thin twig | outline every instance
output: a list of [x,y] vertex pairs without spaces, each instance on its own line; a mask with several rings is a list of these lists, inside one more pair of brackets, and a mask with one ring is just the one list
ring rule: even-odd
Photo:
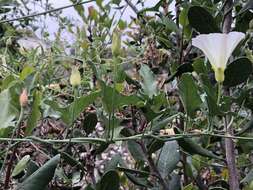
[[138,11],[139,12],[137,8],[134,6],[130,0],[125,0],[125,1],[131,8],[136,14],[137,15],[138,15]]
[[65,9],[75,6],[76,6],[92,2],[95,0],[87,0],[89,1],[80,2],[69,5],[68,5],[61,7],[49,10],[43,12],[37,13],[32,14],[21,17],[9,19],[4,20],[0,21],[0,24],[10,22],[22,20],[33,17],[49,14],[50,13],[59,11]]

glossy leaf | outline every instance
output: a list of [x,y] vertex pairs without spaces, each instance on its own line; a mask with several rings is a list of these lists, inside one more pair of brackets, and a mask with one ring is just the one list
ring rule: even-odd
[[147,65],[143,64],[141,67],[140,72],[140,74],[143,80],[143,82],[141,83],[144,94],[145,94],[150,98],[151,98],[156,95],[157,95],[158,91],[157,86],[157,81],[156,83],[154,75],[151,70]]
[[112,170],[107,172],[102,176],[102,178],[99,185],[96,189],[101,190],[119,190],[120,185],[119,184],[119,179],[120,181],[118,173],[114,170]]
[[177,141],[169,141],[165,143],[165,144],[161,150],[160,156],[159,157],[158,164],[157,166],[159,171],[163,178],[167,177],[175,168],[177,164],[180,160],[179,146],[178,145]]
[[37,125],[38,120],[39,120],[41,115],[40,110],[40,106],[42,95],[39,91],[35,91],[33,95],[33,101],[31,113],[29,117],[27,122],[27,126],[25,132],[26,135],[31,135],[31,134],[33,130]]
[[248,78],[252,73],[253,69],[251,61],[247,58],[243,58],[245,57],[237,59],[228,65],[225,71],[225,76],[224,85],[230,87],[238,85],[246,81]]
[[20,173],[24,171],[24,169],[26,169],[28,162],[29,164],[30,159],[30,155],[27,155],[23,157],[17,164],[14,169],[12,173],[12,177],[14,177],[14,178],[20,174]]
[[191,26],[195,29],[202,34],[206,34],[211,33],[220,32],[219,28],[218,28],[214,19],[210,13],[204,8],[199,6],[193,6],[192,8],[191,6],[188,12],[188,19]]
[[189,74],[183,74],[181,78],[180,82],[178,86],[181,99],[183,103],[185,109],[188,115],[193,118],[195,114],[195,112],[200,106],[202,102],[198,93],[197,87],[191,75]]
[[100,81],[101,89],[101,95],[103,104],[106,110],[110,113],[114,110],[112,109],[117,109],[125,105],[138,105],[142,101],[135,95],[126,96],[121,94],[116,90],[111,87],[106,85],[104,82]]
[[214,154],[208,150],[204,148],[197,143],[191,139],[187,138],[184,138],[182,139],[177,140],[180,147],[181,147],[186,151],[191,154],[198,154],[202,156],[216,159],[221,160],[223,159],[218,156]]
[[[60,107],[56,102],[47,100],[47,101],[44,102],[52,107],[51,108],[58,112],[60,112],[61,116],[61,118],[67,125],[71,125],[84,109],[88,106],[95,101],[100,94],[100,92],[96,91],[98,92],[94,92],[86,96],[82,96],[82,97],[76,99],[76,100],[66,107]],[[71,117],[72,116],[74,117]]]
[[17,107],[14,105],[10,89],[5,89],[7,90],[3,90],[0,94],[0,103],[1,107],[0,112],[0,124],[1,122],[0,129],[0,137],[7,135],[9,130],[8,127],[12,127],[15,125],[14,121],[16,117],[17,119],[18,112]]
[[47,162],[40,168],[37,170],[24,181],[21,184],[20,183],[16,189],[17,190],[35,190],[33,189],[40,190],[45,190],[46,187],[52,179],[54,175],[55,170],[60,160],[60,155],[57,155],[51,159]]
[[253,1],[252,0],[248,0],[244,7],[242,8],[238,14],[238,15],[243,13],[248,10],[252,10],[253,8]]
[[145,161],[145,156],[142,150],[140,145],[134,141],[132,140],[131,140],[127,142],[128,148],[128,149],[130,153],[136,161],[141,161],[139,160]]
[[88,134],[92,133],[95,129],[96,125],[98,121],[96,113],[88,113],[85,117],[83,123],[83,127],[86,133],[87,134]]

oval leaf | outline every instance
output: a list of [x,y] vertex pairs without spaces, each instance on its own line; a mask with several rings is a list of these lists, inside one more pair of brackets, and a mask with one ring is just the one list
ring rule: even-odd
[[16,177],[17,176],[26,168],[28,163],[29,163],[30,159],[30,155],[27,155],[23,157],[18,163],[15,167],[12,173],[12,177]]
[[180,82],[178,86],[180,95],[180,99],[181,98],[185,109],[187,113],[190,117],[194,117],[195,113],[195,112],[199,107],[202,102],[198,93],[196,84],[195,83],[191,75],[189,74],[183,74],[181,78]]
[[106,172],[103,176],[100,182],[99,187],[98,189],[101,190],[119,190],[119,180],[120,180],[117,172],[113,170]]
[[163,178],[166,178],[175,168],[177,164],[180,160],[179,147],[177,142],[175,141],[169,141],[167,142],[166,142],[161,151],[159,160],[158,161],[158,169],[161,174]]
[[16,190],[35,190],[33,189],[40,190],[45,190],[46,187],[52,179],[54,175],[55,170],[60,160],[60,156],[59,154],[57,155],[51,159],[44,165],[39,169],[37,170],[17,187]]
[[220,31],[216,24],[214,19],[210,13],[205,9],[199,6],[194,6],[190,8],[188,12],[188,19],[191,26],[195,29],[202,34],[206,34],[211,33],[220,32]]
[[230,64],[227,67],[225,71],[225,76],[224,85],[230,87],[235,86],[244,82],[245,82],[252,73],[252,64],[250,60],[248,58],[244,57],[245,58],[240,58],[234,61]]

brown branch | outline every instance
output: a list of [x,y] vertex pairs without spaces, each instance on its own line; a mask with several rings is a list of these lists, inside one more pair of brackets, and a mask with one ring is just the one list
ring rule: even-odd
[[[229,181],[230,190],[239,190],[239,181],[238,172],[236,166],[235,147],[235,145],[233,139],[225,139],[225,143],[226,157],[227,165],[228,169],[229,177],[228,183]],[[227,0],[225,3],[224,8],[224,12],[223,29],[223,33],[228,33],[231,31],[231,27],[233,20],[232,14],[233,6],[233,0]],[[224,120],[224,126],[226,131],[226,135],[230,135],[232,136],[234,135],[233,128],[230,127],[232,126],[228,126],[228,122],[230,119],[229,115],[228,117],[227,115]],[[224,93],[229,96],[230,94],[230,92],[228,88],[226,89],[224,89]]]

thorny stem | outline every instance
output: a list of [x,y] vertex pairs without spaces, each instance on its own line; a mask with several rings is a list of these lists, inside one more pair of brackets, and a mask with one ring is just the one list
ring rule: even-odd
[[[230,139],[226,138],[225,140],[226,158],[229,176],[229,180],[228,180],[230,188],[230,190],[239,190],[239,181],[238,172],[236,166],[235,150],[235,146],[233,140],[234,139]],[[226,0],[224,7],[224,11],[225,15],[224,14],[223,31],[224,33],[228,33],[231,31],[231,27],[233,20],[232,14],[233,6],[233,0]],[[228,122],[230,117],[227,114],[224,119],[224,126],[226,131],[226,135],[231,136],[229,135],[233,136],[234,135],[233,130],[229,125],[228,127]],[[225,91],[224,93],[229,96],[230,94],[229,89],[225,89]]]

